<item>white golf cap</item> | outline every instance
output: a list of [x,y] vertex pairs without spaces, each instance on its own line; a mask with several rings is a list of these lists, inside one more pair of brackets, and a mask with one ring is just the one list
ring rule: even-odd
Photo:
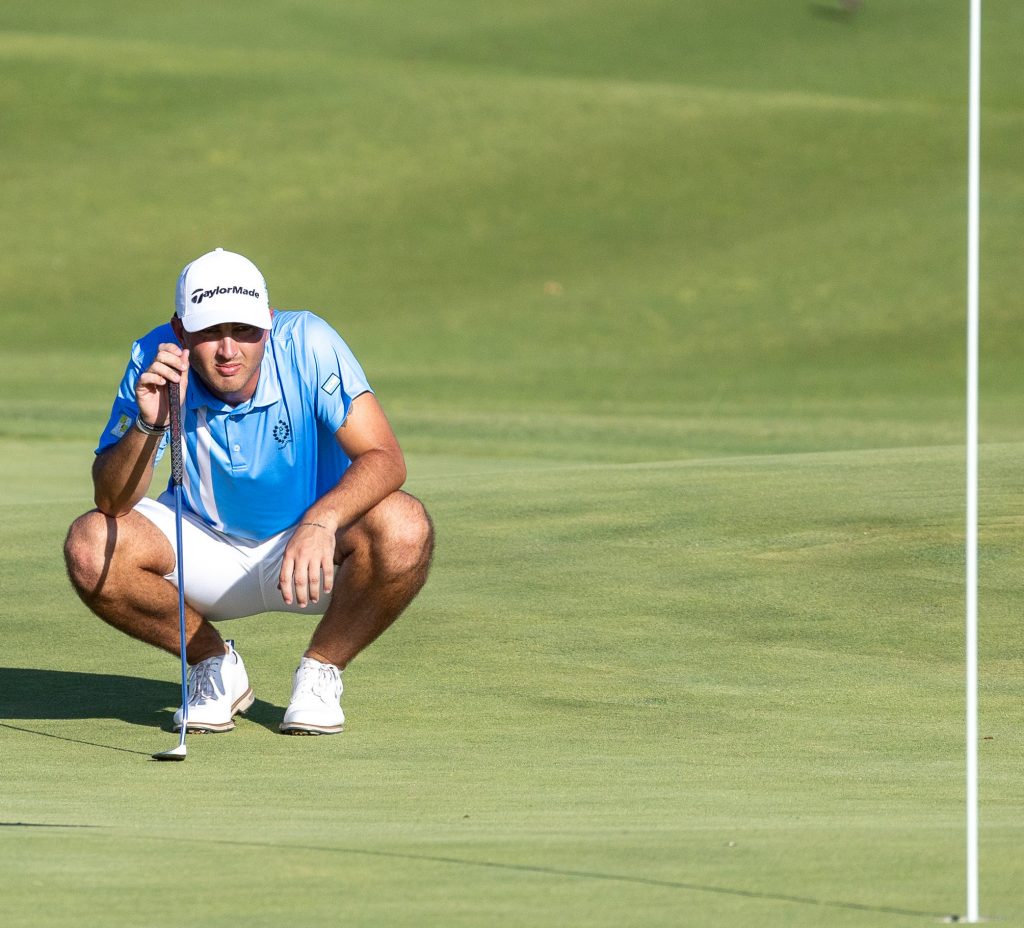
[[262,274],[250,260],[241,255],[218,248],[187,264],[178,278],[176,298],[176,313],[186,331],[193,332],[224,323],[243,323],[269,330],[272,326],[267,287]]

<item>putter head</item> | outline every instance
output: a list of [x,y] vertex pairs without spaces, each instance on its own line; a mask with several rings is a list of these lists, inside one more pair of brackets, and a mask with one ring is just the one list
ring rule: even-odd
[[153,759],[160,761],[181,761],[185,760],[187,754],[187,750],[184,743],[180,743],[175,747],[166,751],[153,754]]

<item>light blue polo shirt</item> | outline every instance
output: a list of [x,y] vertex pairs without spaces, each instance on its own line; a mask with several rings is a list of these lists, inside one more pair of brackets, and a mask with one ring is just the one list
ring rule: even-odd
[[[255,393],[249,401],[232,408],[212,395],[194,372],[189,376],[182,421],[185,443],[183,489],[183,504],[218,531],[254,541],[261,541],[297,523],[310,505],[336,485],[351,462],[339,446],[335,433],[344,421],[354,398],[371,391],[361,367],[346,344],[330,325],[312,313],[275,311]],[[134,389],[139,376],[152,362],[161,343],[178,343],[169,322],[133,343],[131,356],[96,454],[116,443],[131,428],[138,413]],[[161,440],[158,461],[167,443],[167,437]]]

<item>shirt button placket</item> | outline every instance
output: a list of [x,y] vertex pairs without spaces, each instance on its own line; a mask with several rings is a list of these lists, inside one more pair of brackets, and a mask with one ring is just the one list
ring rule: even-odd
[[239,426],[237,417],[229,416],[226,423],[226,434],[232,469],[243,469],[247,466],[242,450],[242,446]]

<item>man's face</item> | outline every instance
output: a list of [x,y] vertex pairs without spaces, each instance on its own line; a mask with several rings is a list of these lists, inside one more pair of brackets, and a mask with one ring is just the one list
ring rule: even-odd
[[255,391],[269,331],[251,325],[239,323],[225,323],[190,333],[175,324],[179,339],[189,351],[190,369],[198,376],[212,393],[229,405],[237,405],[250,399]]

